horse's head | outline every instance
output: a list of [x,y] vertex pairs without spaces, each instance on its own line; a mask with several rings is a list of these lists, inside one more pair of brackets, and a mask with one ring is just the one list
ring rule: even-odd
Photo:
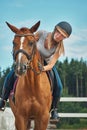
[[30,62],[31,62],[32,59],[34,55],[35,51],[36,44],[36,40],[34,34],[34,33],[38,28],[40,24],[40,21],[38,22],[30,28],[22,27],[24,28],[19,29],[16,27],[12,25],[7,22],[6,22],[8,26],[15,34],[13,41],[13,58],[15,62],[15,71],[17,75],[21,75],[25,73],[26,72]]

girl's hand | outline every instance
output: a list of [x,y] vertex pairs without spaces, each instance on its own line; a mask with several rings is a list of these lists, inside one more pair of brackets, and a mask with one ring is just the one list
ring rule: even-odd
[[44,67],[43,66],[39,61],[38,66],[38,67],[40,71],[44,71]]

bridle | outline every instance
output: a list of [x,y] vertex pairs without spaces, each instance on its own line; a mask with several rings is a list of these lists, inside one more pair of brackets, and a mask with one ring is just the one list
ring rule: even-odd
[[[30,69],[36,74],[40,74],[41,72],[41,70],[37,71],[33,68],[32,67],[30,63],[33,61],[33,56],[34,58],[36,44],[33,45],[32,53],[30,54],[28,54],[25,50],[21,49],[20,49],[15,52],[13,52],[14,65],[16,69],[17,67],[18,66],[16,62],[16,58],[19,53],[23,53],[27,58],[28,60],[28,64],[23,64],[25,65],[24,69],[25,68],[27,69],[25,70]],[[28,34],[15,34],[15,36],[22,37],[29,36],[33,36],[35,39],[34,34],[30,33],[26,33]],[[41,64],[38,58],[37,66],[38,65],[40,65]],[[21,64],[20,64],[21,66],[23,65]]]
[[[25,51],[22,49],[20,49],[16,51],[13,55],[13,59],[16,60],[16,56],[20,53],[22,53],[26,56],[29,61],[32,59],[33,53],[30,55]],[[33,50],[32,52],[34,52]]]

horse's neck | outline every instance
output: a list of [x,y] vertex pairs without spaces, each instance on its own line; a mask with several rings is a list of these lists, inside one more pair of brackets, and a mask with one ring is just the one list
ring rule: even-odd
[[27,75],[25,76],[27,76],[27,80],[31,82],[31,83],[35,83],[38,82],[39,77],[40,79],[40,74],[37,73],[41,71],[39,70],[38,66],[38,62],[42,63],[41,62],[41,58],[38,52],[37,52],[35,56],[34,56],[32,61],[30,65],[30,69],[27,71]]
[[32,64],[34,69],[36,69],[37,72],[40,71],[38,67],[38,63],[42,64],[43,66],[43,60],[38,50],[37,49],[33,58]]

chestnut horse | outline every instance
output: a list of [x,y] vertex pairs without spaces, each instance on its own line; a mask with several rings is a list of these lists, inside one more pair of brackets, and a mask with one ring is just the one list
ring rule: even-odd
[[23,27],[20,29],[19,29],[13,25],[12,25],[7,22],[6,22],[8,26],[15,34],[13,41],[13,58],[15,62],[15,73],[17,74],[18,78],[18,80],[15,93],[15,104],[12,100],[12,98],[9,98],[10,105],[15,117],[15,125],[17,130],[28,130],[30,127],[31,121],[33,118],[34,122],[34,126],[35,124],[34,130],[46,130],[48,124],[49,118],[49,113],[51,105],[52,98],[51,94],[50,83],[48,78],[46,72],[42,72],[37,65],[42,63],[41,57],[37,49],[36,44],[36,38],[34,33],[38,28],[40,24],[40,21],[38,22],[30,28]]

